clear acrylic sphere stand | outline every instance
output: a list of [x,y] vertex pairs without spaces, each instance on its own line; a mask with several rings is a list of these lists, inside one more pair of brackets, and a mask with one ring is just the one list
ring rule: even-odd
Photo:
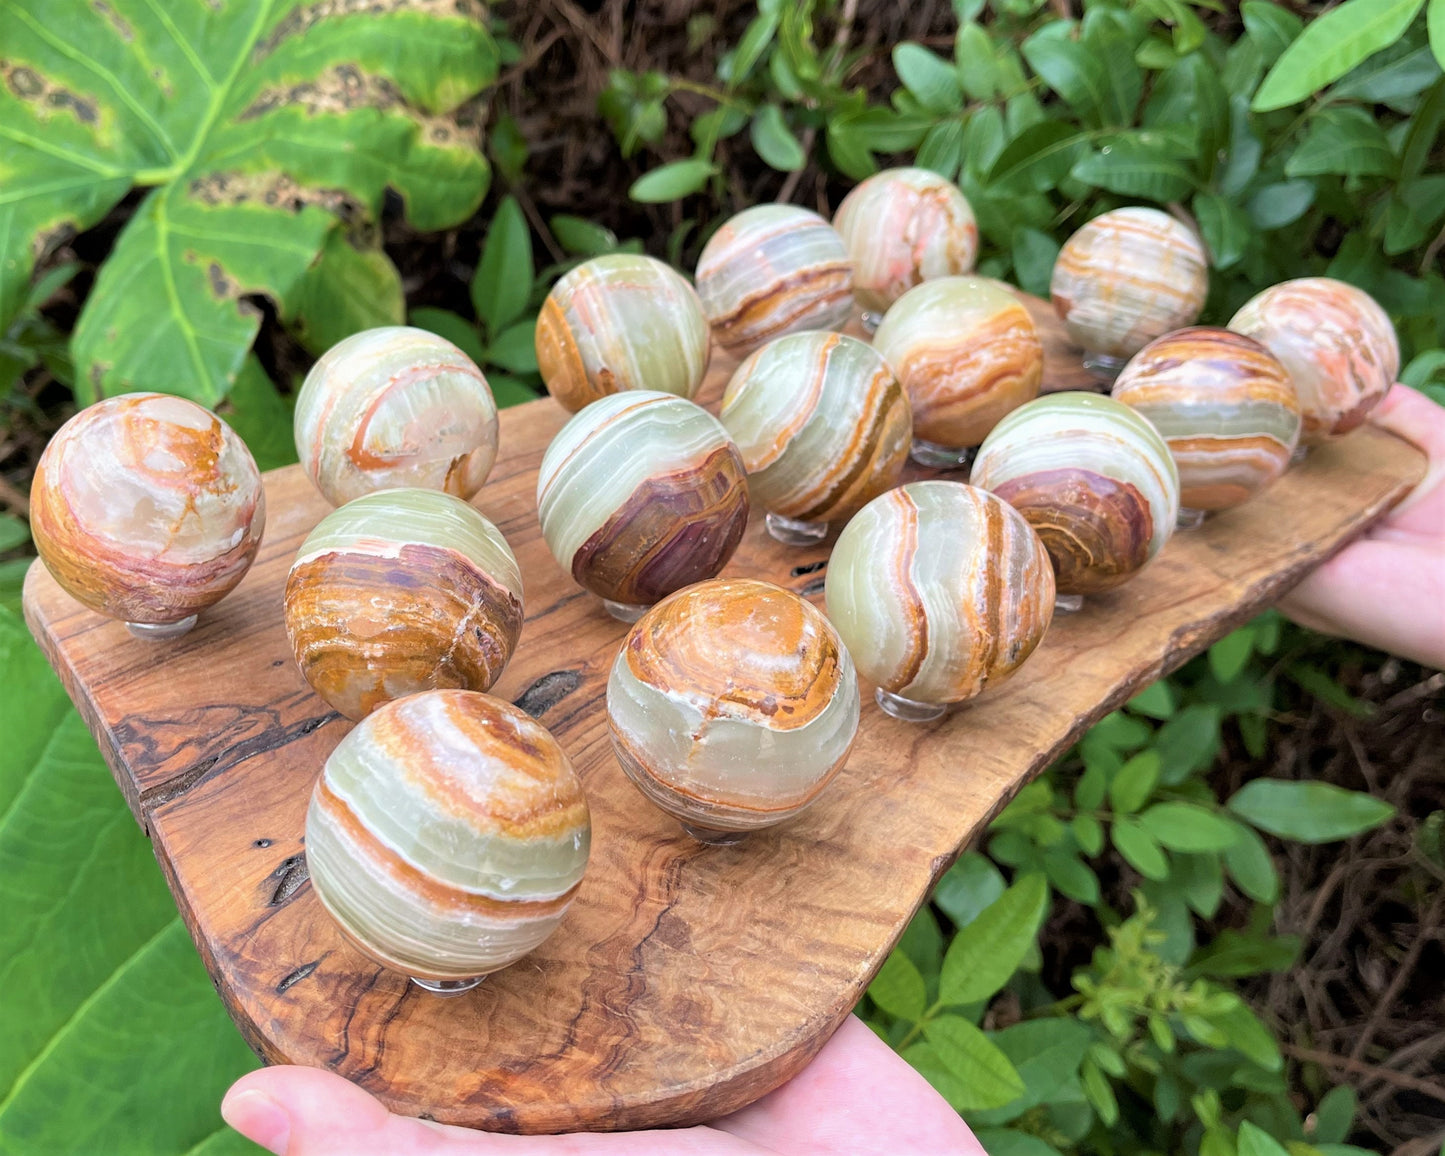
[[647,605],[629,604],[605,598],[601,600],[608,614],[619,621],[630,624],[635,622],[639,619],[651,608]]
[[478,976],[455,980],[436,980],[410,976],[411,982],[423,990],[434,995],[445,997],[454,996],[474,989],[482,983],[486,976]]
[[908,722],[930,722],[942,717],[949,710],[946,704],[926,703],[913,700],[878,687],[875,691],[875,699],[880,708],[891,717]]
[[769,511],[765,517],[765,526],[770,536],[785,545],[802,546],[813,546],[827,538],[829,526],[827,522],[812,522],[792,518]]
[[137,638],[150,641],[162,641],[179,637],[189,632],[197,624],[197,615],[194,614],[175,622],[167,623],[148,623],[126,622],[125,626],[131,635]]
[[954,470],[966,467],[971,461],[976,451],[975,447],[952,447],[918,438],[914,438],[910,450],[910,456],[915,463],[929,468],[941,470]]

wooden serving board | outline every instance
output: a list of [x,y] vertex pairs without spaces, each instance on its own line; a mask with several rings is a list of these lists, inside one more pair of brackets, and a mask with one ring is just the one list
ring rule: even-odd
[[[25,583],[26,618],[90,726],[157,857],[217,988],[246,1039],[267,1060],[324,1066],[352,1079],[400,1112],[489,1129],[524,1132],[631,1128],[702,1121],[745,1105],[800,1071],[849,1012],[934,882],[1007,800],[1103,715],[1258,611],[1386,511],[1424,474],[1421,453],[1372,427],[1313,454],[1262,497],[1177,538],[1137,580],[1056,622],[1034,658],[999,691],[934,725],[907,725],[879,713],[867,685],[861,733],[847,766],[814,806],[795,822],[724,849],[698,845],[635,791],[612,757],[604,712],[605,679],[624,631],[549,556],[536,525],[534,486],[542,451],[567,415],[548,399],[502,413],[502,456],[476,504],[503,529],[523,566],[528,614],[519,649],[494,692],[520,703],[552,730],[579,769],[591,802],[595,833],[590,871],[559,931],[530,956],[459,998],[440,999],[373,965],[344,944],[308,886],[302,837],[305,808],[319,766],[350,727],[306,687],[291,658],[280,615],[284,578],[300,542],[328,508],[297,466],[267,475],[268,528],[248,578],[182,640],[143,642],[69,599],[37,562]],[[757,575],[820,599],[827,549],[793,550],[770,541],[757,515],[727,573]],[[1046,303],[1029,300],[1049,348],[1047,387],[1076,388],[1090,383]],[[716,402],[733,362],[718,355],[703,397]]]

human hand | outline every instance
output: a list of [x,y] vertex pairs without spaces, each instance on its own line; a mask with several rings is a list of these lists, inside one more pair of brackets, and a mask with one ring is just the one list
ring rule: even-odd
[[233,1128],[279,1156],[579,1156],[618,1154],[633,1156],[911,1156],[986,1156],[964,1122],[933,1088],[857,1018],[850,1016],[809,1065],[789,1082],[748,1107],[705,1126],[658,1131],[527,1137],[488,1134],[390,1114],[376,1099],[339,1076],[314,1068],[278,1066],[255,1071],[235,1082],[222,1103],[222,1115]]
[[1401,503],[1364,535],[1314,571],[1279,603],[1280,609],[1298,624],[1329,634],[1346,637],[1431,667],[1445,668],[1445,409],[1408,386],[1397,383],[1370,415],[1371,421],[1420,447],[1429,458],[1426,476]]

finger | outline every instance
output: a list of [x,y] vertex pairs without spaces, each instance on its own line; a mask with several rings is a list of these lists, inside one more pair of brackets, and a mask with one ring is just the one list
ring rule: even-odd
[[391,1114],[367,1092],[339,1076],[319,1069],[295,1066],[277,1066],[250,1073],[235,1083],[222,1102],[222,1116],[231,1127],[279,1156],[643,1156],[760,1156],[757,1147],[710,1128],[699,1127],[660,1132],[593,1134],[528,1137],[490,1134]]
[[1367,538],[1355,543],[1313,572],[1279,603],[1280,610],[1302,625],[1327,633],[1343,636],[1434,668],[1445,668],[1445,564],[1440,543]]
[[855,1016],[849,1016],[811,1064],[786,1084],[749,1107],[714,1122],[714,1126],[786,1156],[883,1156],[911,1156],[946,1152],[958,1156],[986,1156],[956,1111],[910,1066]]
[[[1413,507],[1431,496],[1445,492],[1445,441],[1445,408],[1411,387],[1397,383],[1369,416],[1373,423],[1410,442],[1426,453],[1428,461],[1425,477],[1396,508],[1391,517],[1392,522],[1398,524],[1405,520],[1402,516]],[[1439,523],[1435,522],[1433,527],[1438,533]]]

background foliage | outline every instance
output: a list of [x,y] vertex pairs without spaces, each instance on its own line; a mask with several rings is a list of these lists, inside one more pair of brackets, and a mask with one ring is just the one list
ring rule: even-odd
[[[979,214],[983,271],[1044,293],[1058,245],[1092,214],[1123,203],[1154,202],[1198,226],[1216,265],[1205,319],[1221,323],[1248,295],[1282,278],[1324,272],[1366,287],[1393,314],[1407,358],[1403,377],[1445,401],[1442,148],[1445,0],[1349,0],[1337,5],[1120,0],[924,0],[905,6],[862,0],[723,0],[706,8],[646,0],[495,6],[404,0],[244,0],[218,14],[205,2],[95,4],[0,0],[0,505],[0,660],[10,694],[0,700],[0,886],[8,919],[0,934],[0,1151],[223,1152],[247,1147],[220,1127],[215,1107],[226,1084],[253,1062],[217,1002],[105,765],[13,613],[29,552],[23,487],[45,438],[78,402],[128,388],[170,389],[220,406],[266,467],[293,461],[289,400],[313,356],[352,330],[407,320],[450,337],[483,365],[501,404],[532,398],[539,387],[531,336],[547,287],[578,259],[618,249],[650,251],[688,269],[712,228],[738,207],[777,197],[830,210],[853,182],[885,164],[920,163],[959,181]],[[881,972],[860,1012],[968,1118],[993,1156],[1086,1152],[1340,1156],[1350,1139],[1414,1156],[1439,1149],[1445,1123],[1438,1014],[1445,793],[1437,781],[1445,680],[1264,616],[1108,718],[999,816],[982,844],[949,870]]]

